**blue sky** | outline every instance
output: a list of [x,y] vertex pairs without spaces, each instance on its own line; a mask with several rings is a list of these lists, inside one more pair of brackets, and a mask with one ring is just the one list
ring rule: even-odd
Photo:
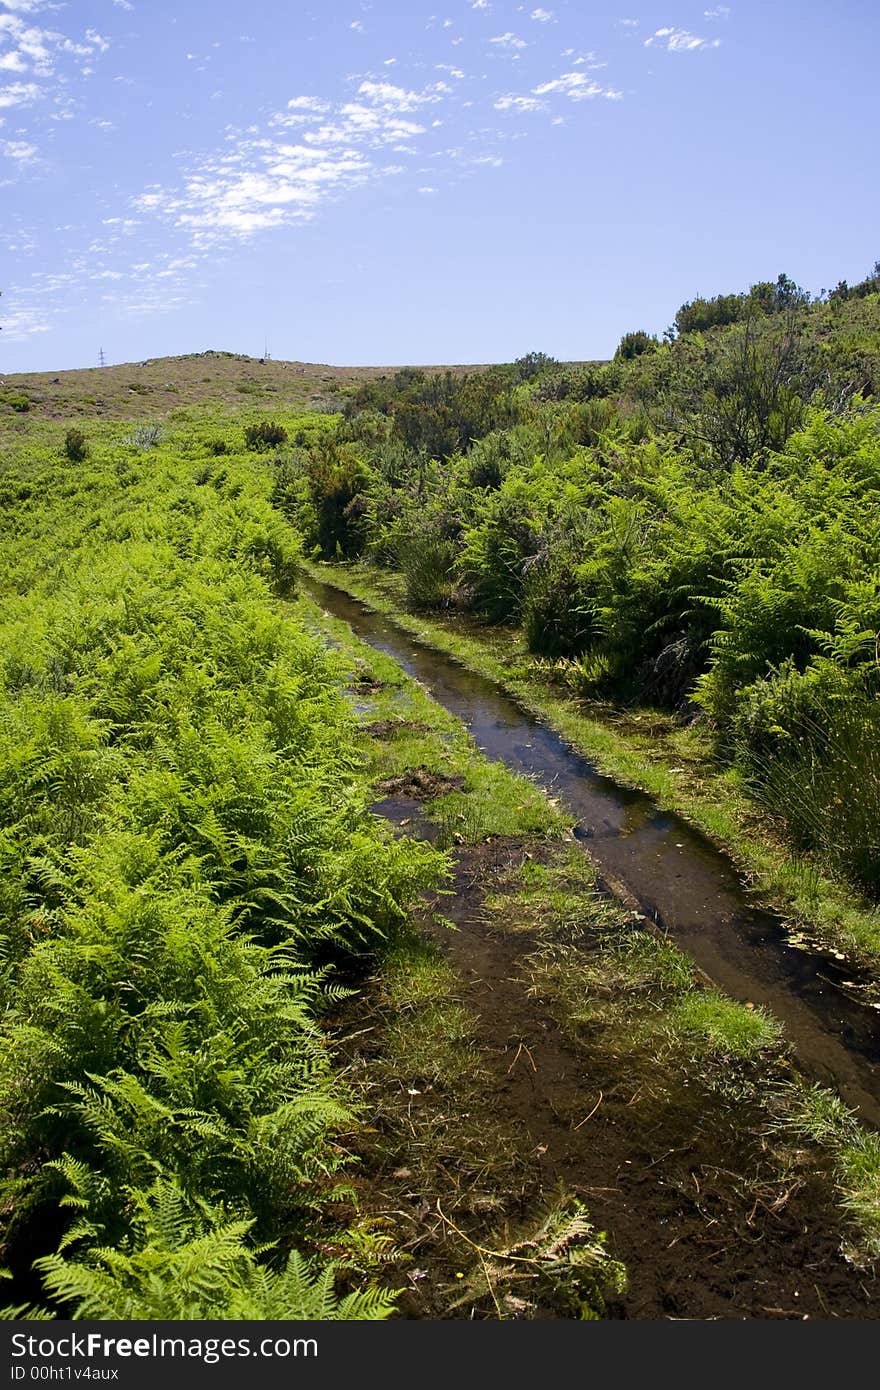
[[880,7],[874,0],[834,4],[764,0],[743,3],[547,0],[541,5],[504,0],[250,0],[0,0],[0,371],[95,366],[100,347],[111,363],[212,348],[340,364],[498,361],[537,349],[565,359],[608,356],[628,328],[662,331],[685,298],[739,289],[784,270],[812,291],[866,274],[880,253],[876,94]]

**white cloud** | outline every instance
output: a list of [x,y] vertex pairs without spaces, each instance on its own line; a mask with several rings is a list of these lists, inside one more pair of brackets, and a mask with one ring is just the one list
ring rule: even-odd
[[538,111],[546,109],[546,104],[533,96],[505,95],[495,101],[494,106],[496,110],[505,111],[512,110],[525,113]]
[[37,147],[29,142],[18,140],[2,140],[0,144],[0,152],[6,157],[22,165],[32,163],[37,159],[38,155]]
[[83,35],[75,37],[36,25],[25,18],[46,9],[61,10],[66,8],[53,0],[0,0],[0,79],[7,73],[20,75],[24,80],[0,86],[0,107],[29,107],[41,99],[49,100],[55,108],[50,117],[59,120],[74,102],[73,91],[74,71],[84,78],[94,70],[87,64],[109,48],[109,41],[94,29],[87,29]]
[[529,17],[533,20],[542,23],[547,23],[553,20],[554,16],[553,12],[544,9],[539,7],[533,10]]
[[488,11],[492,9],[490,0],[472,0],[471,8],[475,10],[479,10]]
[[[402,171],[403,165],[387,163],[387,150],[411,155],[426,132],[426,126],[413,118],[422,108],[440,105],[452,95],[452,87],[438,80],[417,91],[369,77],[359,83],[352,100],[334,104],[314,96],[302,95],[291,98],[286,109],[271,116],[266,130],[230,131],[227,138],[230,149],[198,159],[177,188],[149,187],[134,201],[138,212],[156,215],[188,235],[196,251],[203,252],[224,239],[246,239],[259,232],[292,226],[312,218],[322,203],[358,185]],[[290,139],[285,133],[298,127],[303,133]]]
[[127,11],[133,11],[135,7],[131,0],[112,0],[112,2],[115,6]]
[[724,5],[717,5],[714,9],[708,10],[704,10],[704,17],[707,19],[727,19],[730,15],[731,11],[729,7]]
[[623,93],[612,88],[605,88],[582,72],[568,72],[551,81],[541,84],[532,90],[537,97],[553,94],[563,94],[575,101],[580,101],[601,97],[612,100],[620,99]]
[[528,94],[505,94],[494,101],[495,110],[524,114],[547,110],[547,97],[562,96],[576,102],[600,98],[618,101],[623,93],[610,87],[604,87],[583,71],[564,73],[559,77],[533,87]]
[[364,32],[364,27],[363,23],[359,20],[355,20],[350,23],[349,28],[354,31],[359,32]]
[[16,82],[0,89],[0,108],[4,108],[19,105],[30,104],[41,96],[41,89],[37,84]]
[[375,107],[387,112],[409,112],[426,103],[436,103],[442,99],[442,95],[450,91],[445,83],[437,83],[420,93],[409,91],[389,83],[364,80],[358,89],[358,94]]
[[419,194],[428,195],[437,194],[439,191],[435,186],[422,186],[417,189]]
[[685,30],[668,27],[664,27],[659,29],[644,42],[645,46],[651,46],[656,43],[672,52],[684,52],[719,47],[721,41],[717,39],[710,40],[706,38],[694,35]]
[[526,41],[514,35],[509,31],[504,34],[490,38],[489,42],[505,48],[522,49],[527,46]]
[[329,109],[329,104],[325,101],[314,96],[300,95],[289,100],[287,104],[288,109],[297,110],[305,110],[311,112],[323,113]]
[[40,309],[23,308],[18,310],[4,310],[3,321],[3,335],[6,342],[20,342],[38,334],[50,331],[52,325],[45,321],[44,312]]

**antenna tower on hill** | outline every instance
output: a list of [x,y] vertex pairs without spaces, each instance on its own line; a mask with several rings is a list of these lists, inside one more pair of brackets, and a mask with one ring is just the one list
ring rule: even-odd
[[99,350],[99,365],[103,368],[106,364],[104,351],[102,346]]

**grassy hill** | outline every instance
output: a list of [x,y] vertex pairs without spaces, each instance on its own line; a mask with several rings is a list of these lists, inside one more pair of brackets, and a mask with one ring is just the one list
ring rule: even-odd
[[[359,385],[395,373],[395,367],[338,367],[321,364],[255,358],[242,354],[211,350],[199,353],[148,359],[144,361],[54,372],[18,373],[0,376],[0,415],[29,415],[45,419],[141,419],[161,417],[178,409],[208,406],[233,410],[253,405],[265,409],[312,409],[332,400],[342,388]],[[426,367],[426,372],[448,370],[461,375],[475,367]]]

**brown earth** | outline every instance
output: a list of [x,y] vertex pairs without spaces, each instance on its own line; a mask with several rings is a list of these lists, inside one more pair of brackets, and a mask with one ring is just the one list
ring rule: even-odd
[[[15,415],[12,397],[27,396],[29,407],[24,417],[63,420],[80,417],[131,420],[160,418],[177,409],[198,406],[268,410],[272,405],[280,409],[307,409],[321,402],[332,402],[341,389],[395,374],[397,367],[345,367],[250,357],[242,354],[209,351],[123,364],[54,372],[12,373],[0,376],[0,415]],[[426,372],[448,371],[461,374],[481,368],[458,365],[447,367],[424,367]]]
[[373,723],[362,726],[362,732],[374,739],[385,740],[403,732],[429,732],[429,726],[421,721],[394,718],[374,721]]
[[[584,1200],[595,1225],[608,1233],[608,1252],[627,1266],[628,1288],[607,1301],[607,1316],[617,1319],[869,1319],[877,1316],[879,1286],[874,1275],[851,1266],[841,1252],[841,1217],[827,1181],[803,1155],[784,1153],[768,1133],[766,1110],[723,1100],[693,1075],[680,1075],[674,1088],[645,1061],[614,1055],[598,1036],[572,1037],[562,1031],[540,999],[530,997],[527,959],[538,943],[526,932],[493,930],[487,923],[483,900],[536,846],[502,840],[458,853],[453,896],[440,899],[440,910],[459,930],[443,929],[426,910],[421,925],[452,959],[463,981],[462,1000],[477,1017],[476,1043],[494,1081],[484,1101],[493,1124],[518,1137],[519,1167],[508,1168],[507,1192],[492,1191],[491,1163],[485,1162],[486,1205],[490,1210],[501,1196],[505,1221],[518,1222],[561,1187]],[[394,1223],[418,1268],[418,1279],[402,1277],[409,1286],[401,1311],[412,1318],[471,1315],[449,1312],[462,1246],[449,1249],[448,1228],[437,1212],[456,1210],[462,1184],[451,1163],[437,1166],[430,1191],[414,1189],[420,1123],[431,1124],[430,1109],[449,1101],[421,1093],[410,1101],[413,1161],[392,1171],[371,1170],[370,1145],[365,1148],[362,1198],[366,1211],[394,1212]],[[346,1030],[369,1070],[371,1004],[363,997],[346,1019]],[[476,1242],[492,1246],[491,1230],[473,1218],[479,1209],[472,1178],[466,1216],[454,1216]],[[589,927],[580,945],[591,950]]]
[[448,777],[421,766],[374,783],[374,790],[383,797],[401,797],[417,801],[428,801],[462,787],[465,779],[459,776]]

